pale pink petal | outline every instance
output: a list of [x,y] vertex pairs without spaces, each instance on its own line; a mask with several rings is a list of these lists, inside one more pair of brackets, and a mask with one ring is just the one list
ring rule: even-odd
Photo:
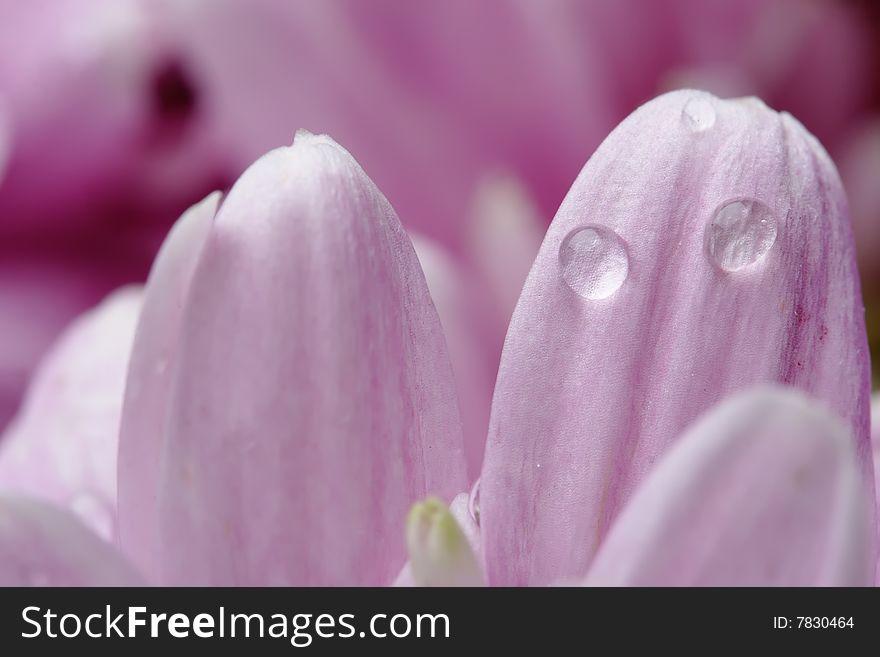
[[46,356],[31,383],[21,411],[9,426],[0,445],[0,490],[42,498],[73,511],[104,539],[112,539],[115,533],[116,507],[116,466],[119,424],[127,364],[141,302],[141,288],[132,286],[115,292],[96,308],[77,319]]
[[72,515],[46,503],[15,497],[1,497],[0,502],[0,586],[142,586],[146,583],[112,546],[94,534]]
[[582,575],[618,512],[662,452],[696,416],[733,391],[766,381],[790,384],[814,395],[845,419],[855,439],[861,465],[869,476],[868,405],[869,373],[864,321],[846,200],[834,166],[820,145],[791,116],[773,112],[755,98],[723,101],[705,93],[685,91],[666,94],[638,109],[610,135],[581,172],[551,225],[511,321],[497,383],[482,479],[482,537],[490,584],[542,584]]
[[143,307],[133,345],[120,431],[118,469],[119,539],[122,549],[150,578],[158,577],[158,519],[157,498],[161,456],[181,323],[192,277],[201,248],[211,227],[220,199],[220,193],[216,191],[183,214],[168,236],[154,263],[145,291]]
[[618,517],[591,566],[587,585],[607,586],[865,586],[873,583],[873,501],[867,494],[851,437],[844,423],[792,388],[762,388],[731,397],[696,422],[657,464]]
[[501,344],[495,345],[495,318],[487,288],[474,272],[467,269],[440,246],[422,237],[411,235],[433,301],[441,321],[450,354],[460,406],[468,480],[473,482],[479,475],[483,458],[493,386]]
[[390,584],[404,565],[403,521],[412,503],[432,493],[448,500],[465,486],[463,449],[452,374],[440,325],[412,247],[391,207],[350,155],[329,138],[302,133],[293,145],[267,153],[243,174],[221,205],[192,281],[177,354],[163,454],[159,504],[164,578],[166,582],[201,584]]

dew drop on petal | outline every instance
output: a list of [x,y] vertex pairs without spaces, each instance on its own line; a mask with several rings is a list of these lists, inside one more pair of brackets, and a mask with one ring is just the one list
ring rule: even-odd
[[468,511],[472,519],[478,527],[480,524],[480,479],[477,479],[470,492],[468,503]]
[[99,496],[87,491],[75,494],[70,501],[70,508],[74,513],[105,540],[112,540],[113,526],[113,514],[109,505]]
[[722,203],[714,212],[707,226],[705,234],[706,250],[711,260],[724,271],[737,271],[757,262],[765,256],[776,241],[777,233],[777,221],[770,208],[760,201],[749,199],[738,199]]
[[566,284],[575,292],[586,299],[597,300],[608,298],[620,288],[628,274],[629,262],[626,243],[612,230],[606,227],[595,225],[589,225],[576,228],[569,233],[562,242],[559,252],[561,275]]
[[682,110],[682,120],[686,127],[694,132],[702,132],[709,129],[714,125],[716,118],[716,114],[711,102],[707,98],[697,97],[687,101]]

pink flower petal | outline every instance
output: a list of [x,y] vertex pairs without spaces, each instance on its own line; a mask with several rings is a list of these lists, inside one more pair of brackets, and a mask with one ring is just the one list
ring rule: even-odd
[[121,546],[128,556],[151,578],[158,577],[158,519],[157,498],[161,456],[181,323],[191,280],[198,260],[198,255],[211,227],[221,196],[216,191],[185,212],[168,236],[154,263],[145,292],[143,308],[132,350],[129,374],[125,388],[125,398],[119,442],[118,480],[119,484],[119,537]]
[[18,409],[27,384],[40,360],[70,322],[97,304],[114,289],[138,277],[135,271],[139,266],[131,257],[127,263],[117,262],[117,254],[104,258],[91,252],[76,254],[74,249],[49,249],[42,251],[11,241],[0,246],[0,334],[3,338],[0,342],[0,433]]
[[117,291],[96,308],[82,316],[67,330],[46,357],[35,375],[20,413],[10,425],[0,444],[0,490],[42,498],[73,511],[104,539],[111,539],[115,533],[116,501],[116,465],[119,424],[127,364],[141,302],[141,287],[128,287]]
[[463,449],[452,374],[439,322],[412,247],[393,210],[352,157],[329,138],[300,134],[293,146],[269,152],[245,172],[222,203],[194,274],[181,329],[163,455],[159,506],[164,578],[166,582],[201,584],[390,584],[405,563],[403,524],[410,505],[432,493],[448,500],[465,486]]
[[734,396],[700,418],[662,458],[625,507],[598,552],[586,581],[591,586],[864,586],[873,583],[873,504],[866,492],[851,436],[841,421],[793,389],[763,388]]
[[111,545],[97,537],[72,515],[47,504],[31,500],[3,497],[0,501],[0,586],[144,586],[144,581]]
[[685,91],[666,94],[640,108],[612,133],[584,167],[550,227],[511,322],[497,382],[482,479],[482,537],[490,584],[541,584],[584,575],[598,545],[626,501],[664,450],[697,415],[731,392],[762,382],[787,383],[812,394],[846,420],[856,440],[860,463],[868,475],[868,352],[846,199],[833,165],[819,144],[790,115],[774,113],[756,99],[723,101],[705,93]]
[[474,481],[479,476],[484,452],[490,407],[498,356],[493,346],[494,314],[486,298],[487,294],[481,280],[452,257],[440,246],[420,236],[411,236],[433,300],[442,324],[452,363],[461,414],[468,481]]

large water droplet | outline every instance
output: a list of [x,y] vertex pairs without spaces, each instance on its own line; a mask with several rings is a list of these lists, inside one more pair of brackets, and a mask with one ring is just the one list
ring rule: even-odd
[[591,225],[577,228],[570,232],[562,242],[559,252],[562,278],[571,289],[582,297],[592,300],[604,299],[615,293],[622,285],[628,274],[628,256],[626,244],[615,232],[603,226]]
[[468,503],[468,510],[471,517],[476,525],[480,526],[480,479],[477,479],[470,492]]
[[89,491],[76,493],[70,501],[71,510],[85,522],[104,539],[108,540],[112,539],[113,529],[113,513],[109,504],[100,496]]
[[709,99],[700,97],[695,97],[687,101],[682,110],[682,120],[687,128],[695,132],[701,132],[707,130],[713,126],[716,119],[716,114],[713,105]]
[[762,202],[752,199],[738,199],[723,203],[715,210],[705,232],[706,248],[710,258],[724,271],[737,271],[758,261],[765,256],[775,242],[777,235],[777,221],[771,210]]

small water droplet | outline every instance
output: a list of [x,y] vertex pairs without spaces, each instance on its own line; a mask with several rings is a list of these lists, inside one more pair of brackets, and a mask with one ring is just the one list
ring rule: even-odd
[[113,532],[113,514],[110,507],[101,496],[89,491],[82,491],[73,496],[70,502],[70,509],[103,538],[111,541]]
[[476,525],[480,526],[480,479],[478,478],[471,489],[468,502],[468,510],[471,517]]
[[777,235],[777,221],[771,210],[762,202],[752,199],[739,199],[722,203],[714,212],[705,232],[706,248],[710,258],[722,269],[730,272],[739,270],[758,261],[765,256],[775,242]]
[[576,228],[567,235],[560,246],[559,257],[562,278],[569,287],[580,296],[592,300],[601,300],[609,297],[619,289],[627,277],[629,261],[626,244],[615,231],[603,226],[589,225]]
[[716,114],[712,104],[707,98],[695,97],[686,102],[682,111],[682,120],[687,128],[695,132],[702,132],[709,129],[714,125],[716,118]]

